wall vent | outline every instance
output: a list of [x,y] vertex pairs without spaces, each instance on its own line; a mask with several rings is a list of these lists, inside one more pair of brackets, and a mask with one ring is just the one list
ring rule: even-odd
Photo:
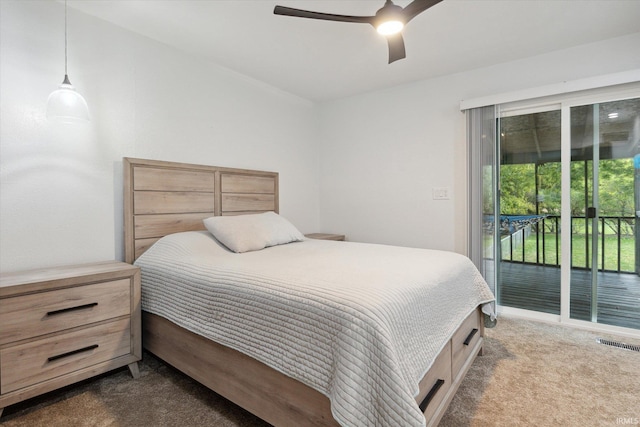
[[614,341],[604,339],[600,338],[596,338],[596,342],[601,344],[619,348],[632,351],[640,352],[640,345],[632,345]]

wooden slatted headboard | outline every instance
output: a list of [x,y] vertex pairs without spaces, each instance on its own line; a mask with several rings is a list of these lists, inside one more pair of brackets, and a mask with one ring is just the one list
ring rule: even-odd
[[124,186],[124,224],[125,262],[132,263],[154,243],[163,236],[181,231],[204,230],[203,219],[213,216],[246,214],[270,211],[279,212],[278,181],[278,173],[272,172],[249,170],[130,158],[123,158]]

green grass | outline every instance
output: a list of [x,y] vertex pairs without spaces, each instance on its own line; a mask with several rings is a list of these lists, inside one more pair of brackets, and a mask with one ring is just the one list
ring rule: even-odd
[[[635,269],[635,241],[633,236],[622,236],[620,243],[620,267],[621,271],[633,272]],[[617,270],[618,266],[618,246],[617,235],[606,233],[605,238],[604,256],[605,269],[610,270]],[[575,267],[587,267],[585,240],[585,234],[572,234],[572,265]],[[542,255],[543,250],[542,237],[541,233],[539,237],[539,261],[536,260],[536,235],[532,233],[525,241],[525,257],[524,261],[534,263],[538,262],[542,263],[543,258]],[[556,237],[554,233],[546,233],[544,237],[545,261],[546,264],[556,264]],[[598,268],[602,269],[602,243],[601,236],[598,237]],[[523,260],[521,247],[516,247],[513,252],[513,261],[519,261]],[[511,260],[510,253],[503,253],[503,260]],[[589,256],[588,265],[591,265],[591,247],[589,242]],[[558,252],[558,264],[561,264],[561,257],[560,252]],[[561,242],[558,242],[558,250],[561,251]]]

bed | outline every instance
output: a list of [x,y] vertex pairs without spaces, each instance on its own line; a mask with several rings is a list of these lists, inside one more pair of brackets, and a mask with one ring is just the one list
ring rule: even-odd
[[[206,228],[205,220],[224,225],[264,219],[287,222],[278,216],[278,173],[128,158],[124,159],[125,260],[142,267],[143,341],[144,348],[226,398],[275,426],[437,425],[472,362],[482,350],[484,328],[482,307],[494,299],[481,277],[466,257],[446,252],[357,243],[312,240],[296,237],[291,243],[272,245],[263,250],[232,251],[223,236]],[[422,286],[426,272],[430,272],[428,290]]]

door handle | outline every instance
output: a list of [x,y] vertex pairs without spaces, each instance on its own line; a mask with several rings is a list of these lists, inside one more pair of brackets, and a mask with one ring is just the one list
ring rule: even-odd
[[596,217],[597,211],[596,207],[588,207],[586,213],[586,218],[594,218]]

